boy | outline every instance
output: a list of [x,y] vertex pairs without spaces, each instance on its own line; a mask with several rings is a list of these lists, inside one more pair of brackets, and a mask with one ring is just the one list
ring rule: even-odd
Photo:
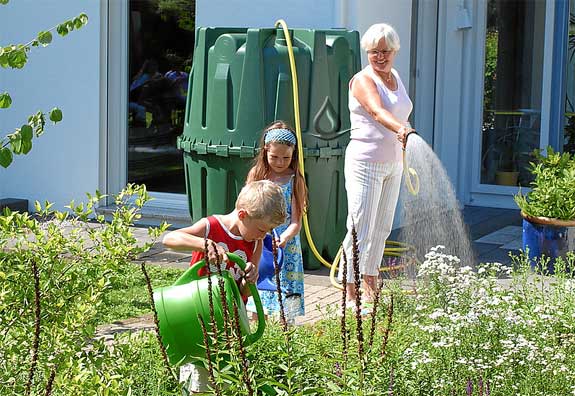
[[[211,273],[218,272],[215,264],[219,258],[223,269],[228,270],[237,282],[245,302],[250,293],[246,281],[252,283],[256,282],[258,275],[258,267],[263,245],[262,241],[266,234],[286,220],[286,208],[281,187],[268,180],[262,180],[249,183],[244,186],[237,197],[234,210],[230,213],[223,215],[214,215],[201,219],[192,226],[169,232],[163,239],[163,244],[170,249],[178,251],[193,251],[191,265],[204,258],[205,238],[207,238],[208,247],[207,252]],[[187,382],[191,392],[206,391],[208,382],[206,370],[202,367],[191,365],[183,365],[180,371],[180,381]],[[234,263],[227,259],[227,251],[236,254],[246,262],[245,273]],[[198,272],[201,276],[208,271],[204,268]],[[214,250],[212,242],[217,246]],[[186,377],[190,377],[189,383]]]
[[[245,282],[240,282],[243,274],[248,282],[254,283],[257,279],[258,273],[257,267],[262,253],[262,241],[266,234],[286,220],[286,210],[281,188],[272,182],[264,180],[247,184],[241,190],[236,201],[235,208],[232,212],[224,215],[213,215],[202,219],[191,226],[170,232],[163,237],[163,244],[170,249],[178,251],[193,251],[191,265],[203,258],[205,245],[204,238],[208,238],[208,259],[212,273],[217,272],[217,267],[213,266],[219,257],[222,264],[226,263],[226,267],[221,269],[227,269],[238,283],[243,296],[247,296],[247,290]],[[236,254],[246,262],[245,274],[235,264],[227,259],[227,251]],[[216,250],[213,249],[212,242],[216,243]]]

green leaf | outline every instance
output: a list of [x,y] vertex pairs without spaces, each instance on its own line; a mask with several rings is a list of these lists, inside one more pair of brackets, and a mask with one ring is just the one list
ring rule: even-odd
[[14,154],[21,154],[22,146],[22,139],[21,135],[19,132],[12,134],[9,136],[10,142],[11,147]]
[[67,27],[65,23],[64,23],[57,25],[57,33],[62,36],[66,36],[69,32]]
[[85,25],[87,24],[89,19],[88,20],[88,16],[84,13],[81,13],[77,18],[81,20],[82,24]]
[[81,17],[76,17],[74,20],[74,25],[76,29],[78,29],[82,28],[84,24],[80,18]]
[[52,33],[49,31],[43,31],[38,33],[37,40],[44,46],[46,46],[52,42]]
[[32,148],[32,140],[22,140],[21,146],[21,150],[22,154],[28,154]]
[[9,67],[8,66],[8,53],[6,52],[4,52],[4,48],[0,47],[0,67],[5,68]]
[[0,108],[8,108],[11,106],[12,100],[10,96],[7,92],[5,92],[0,94]]
[[31,140],[33,137],[33,130],[31,126],[26,124],[20,128],[20,132],[23,140]]
[[50,120],[56,123],[61,121],[63,117],[61,109],[55,108],[50,111],[49,116]]
[[0,0],[0,5],[6,5],[9,1],[10,0]]
[[23,46],[15,47],[15,45],[8,54],[8,66],[15,68],[19,68],[17,69],[23,68],[27,61],[27,57],[26,48]]
[[7,168],[11,163],[13,159],[13,157],[12,153],[8,148],[4,147],[5,148],[0,149],[0,166]]

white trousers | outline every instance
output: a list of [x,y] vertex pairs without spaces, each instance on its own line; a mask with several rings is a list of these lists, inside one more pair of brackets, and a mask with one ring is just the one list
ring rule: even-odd
[[[347,258],[347,282],[352,282],[354,278],[352,262],[352,224],[355,225],[359,255],[359,268],[362,275],[378,276],[383,256],[386,239],[390,236],[401,184],[403,167],[401,162],[381,163],[359,161],[346,157],[345,164],[345,183],[348,205],[347,232],[343,245]],[[340,282],[343,276],[343,257],[340,261],[339,274]]]

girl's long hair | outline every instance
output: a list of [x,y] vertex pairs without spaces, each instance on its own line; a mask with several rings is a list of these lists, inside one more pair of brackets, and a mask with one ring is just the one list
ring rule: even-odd
[[[267,159],[267,152],[268,148],[265,144],[265,138],[266,134],[269,130],[281,128],[289,130],[297,137],[293,129],[288,124],[279,120],[274,122],[266,127],[260,141],[260,150],[258,154],[254,159],[252,167],[249,172],[247,178],[246,183],[270,178],[271,169]],[[299,154],[296,146],[291,146],[294,147],[291,161],[289,166],[294,172],[293,195],[292,206],[296,213],[301,217],[307,208],[308,202],[308,193],[304,178],[299,167]]]

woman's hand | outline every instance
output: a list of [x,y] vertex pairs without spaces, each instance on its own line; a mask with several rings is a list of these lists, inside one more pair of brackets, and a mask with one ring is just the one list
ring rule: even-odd
[[397,134],[397,138],[402,145],[403,149],[405,150],[406,145],[407,141],[407,137],[410,133],[415,131],[414,129],[408,126],[402,125],[396,133]]

